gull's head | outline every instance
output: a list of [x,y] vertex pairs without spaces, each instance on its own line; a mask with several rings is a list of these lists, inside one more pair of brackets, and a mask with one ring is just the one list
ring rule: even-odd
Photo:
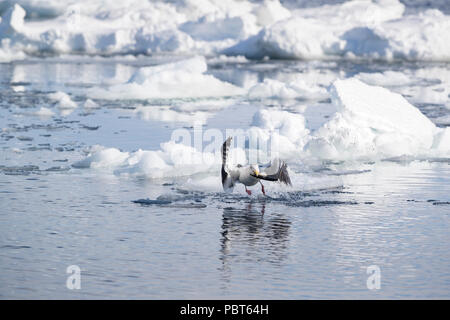
[[259,169],[258,165],[250,165],[250,168],[252,172],[255,176],[258,176],[259,174]]

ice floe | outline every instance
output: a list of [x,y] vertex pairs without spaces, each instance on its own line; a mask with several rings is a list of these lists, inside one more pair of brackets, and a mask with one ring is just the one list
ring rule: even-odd
[[[128,174],[142,176],[142,175],[152,179],[158,179],[180,177],[187,177],[195,174],[211,172],[215,172],[220,168],[221,158],[220,152],[199,152],[195,148],[182,144],[175,143],[173,140],[162,144],[160,150],[151,151],[139,150],[131,153],[127,152],[122,152],[115,148],[106,148],[102,146],[94,146],[86,158],[73,164],[73,168],[93,168],[107,170],[112,170],[119,174]],[[245,155],[242,149],[237,149],[233,151],[233,157],[244,161]]]
[[91,99],[87,99],[84,103],[83,105],[84,109],[89,110],[96,109],[100,107],[96,102]]
[[379,158],[407,155],[412,156],[423,156],[431,153],[435,140],[442,132],[423,114],[403,97],[384,88],[376,86],[370,86],[354,78],[344,80],[336,80],[331,89],[332,100],[338,109],[332,118],[320,128],[313,133],[306,149],[311,155],[323,158],[336,159]]
[[228,54],[239,54],[251,58],[261,58],[265,56],[278,58],[316,59],[338,57],[344,57],[348,59],[359,58],[427,60],[448,60],[450,56],[448,52],[450,18],[437,10],[430,10],[413,15],[403,15],[405,6],[396,0],[384,1],[351,1],[335,5],[327,5],[313,9],[297,10],[292,17],[263,28],[258,34],[240,42],[224,51]]
[[328,96],[326,89],[315,85],[309,85],[304,80],[299,77],[297,80],[291,81],[286,83],[275,79],[270,79],[266,78],[263,82],[256,84],[249,89],[248,95],[249,99],[277,98],[278,99],[326,99]]
[[181,112],[172,108],[168,106],[164,106],[160,107],[156,106],[138,106],[134,111],[141,119],[148,120],[167,122],[175,122],[204,124],[211,115],[211,113],[203,111],[187,112]]
[[48,94],[48,98],[54,102],[59,109],[73,109],[78,107],[77,103],[73,101],[67,93],[60,91],[54,93]]
[[43,107],[42,106],[39,110],[33,113],[32,114],[36,116],[45,117],[50,117],[56,114],[51,110],[51,109]]
[[192,58],[156,66],[140,68],[124,83],[113,85],[106,89],[94,88],[88,90],[88,96],[101,99],[157,99],[184,98],[217,97],[240,95],[244,93],[243,89],[226,82],[220,80],[209,74],[206,74],[207,68],[206,59],[202,56],[197,56]]
[[[329,120],[317,129],[308,130],[304,115],[274,108],[257,110],[247,131],[248,146],[269,145],[272,150],[262,150],[262,156],[258,155],[258,159],[269,159],[275,155],[286,159],[292,164],[316,159],[337,161],[380,160],[398,157],[408,157],[414,159],[424,159],[450,156],[450,128],[439,128],[415,107],[399,94],[382,87],[369,85],[356,78],[336,80],[329,89],[331,98],[336,110]],[[114,148],[94,147],[89,156],[73,165],[77,168],[108,168],[119,174],[132,174],[141,175],[154,179],[181,177],[210,173],[217,177],[221,163],[220,148],[212,151],[200,151],[196,148],[172,141],[161,144],[161,150],[149,151],[122,152]],[[134,112],[148,112],[150,117],[155,117],[159,120],[177,121],[177,115],[168,109],[164,112],[154,107],[144,107]],[[236,159],[241,162],[246,162],[250,153],[240,148],[235,148]],[[190,119],[178,118],[183,121]],[[218,141],[219,147],[222,141]]]
[[277,0],[267,0],[260,2],[231,0],[225,2],[217,0],[177,0],[168,2],[130,0],[117,2],[68,0],[63,5],[58,1],[17,0],[13,3],[8,1],[1,5],[2,17],[0,24],[0,61],[9,61],[44,52],[60,54],[86,53],[93,55],[153,54],[164,52],[209,55],[224,53],[228,55],[241,55],[250,58],[262,58],[266,56],[275,58],[320,59],[343,57],[347,59],[362,58],[424,60],[450,60],[450,17],[435,9],[405,14],[405,7],[399,0],[361,0],[310,8],[294,7],[289,10]]

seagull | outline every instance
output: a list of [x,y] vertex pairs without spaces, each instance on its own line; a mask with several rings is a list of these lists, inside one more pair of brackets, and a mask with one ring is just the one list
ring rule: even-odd
[[259,182],[261,185],[261,192],[265,195],[265,190],[261,180],[274,181],[278,181],[290,186],[292,186],[290,178],[287,169],[287,165],[284,161],[277,158],[274,159],[266,165],[261,165],[262,170],[260,171],[258,164],[252,164],[244,166],[240,164],[232,167],[227,164],[229,150],[232,139],[230,136],[222,145],[222,164],[221,175],[223,188],[225,192],[232,192],[233,189],[236,183],[240,183],[244,184],[246,193],[251,196],[251,191],[247,189],[247,186],[252,186]]

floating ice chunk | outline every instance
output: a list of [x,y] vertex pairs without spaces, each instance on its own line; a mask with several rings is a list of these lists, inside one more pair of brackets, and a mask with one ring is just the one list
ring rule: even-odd
[[278,110],[270,110],[265,109],[257,111],[254,115],[252,125],[270,131],[278,130],[280,134],[285,136],[289,138],[290,140],[295,141],[301,138],[310,132],[305,128],[305,120],[303,116],[299,114],[294,114],[286,111]]
[[60,91],[54,93],[48,94],[49,99],[50,99],[55,102],[57,107],[60,109],[73,109],[77,108],[77,104],[73,101],[72,100],[68,94]]
[[[5,38],[0,40],[0,63],[7,63],[13,61],[26,59],[26,55],[23,51],[12,48],[11,49],[10,43],[10,39]],[[1,35],[0,33],[0,37],[1,39]]]
[[[421,13],[404,15],[405,6],[398,0],[369,0],[349,1],[340,4],[288,10],[277,0],[267,0],[262,3],[232,0],[226,1],[141,1],[135,0],[108,2],[102,0],[86,1],[66,0],[63,5],[57,1],[29,0],[17,0],[13,6],[5,11],[0,26],[0,38],[11,39],[11,49],[19,53],[36,54],[43,50],[56,53],[125,54],[168,52],[211,55],[222,52],[234,55],[238,54],[254,58],[268,56],[278,58],[323,58],[342,56],[349,58],[365,57],[386,59],[401,58],[416,60],[449,60],[450,18],[437,10],[429,10]],[[7,61],[13,59],[0,48],[0,59]],[[23,5],[31,19],[24,20],[26,12],[19,4]],[[3,9],[12,1],[6,1]]]
[[99,108],[100,107],[97,103],[90,99],[87,99],[84,104],[84,106],[83,104],[84,109],[89,109],[87,110]]
[[203,153],[196,150],[195,148],[181,144],[177,144],[172,141],[161,144],[161,150],[155,151],[144,151],[140,150],[132,154],[128,162],[130,166],[119,172],[146,176],[152,179],[160,178],[189,176],[194,174],[208,172],[213,168],[217,169],[218,163],[217,158],[211,153]]
[[242,39],[258,32],[258,28],[256,25],[255,17],[252,15],[247,15],[221,18],[217,18],[216,15],[207,15],[194,22],[190,21],[185,23],[180,26],[180,30],[181,30],[189,34],[193,39],[207,41],[218,41],[228,39]]
[[235,56],[217,55],[219,56],[215,56],[208,59],[208,63],[211,64],[215,64],[234,63],[248,63],[249,61],[248,59],[243,56]]
[[450,54],[449,46],[450,40],[450,21],[449,16],[444,14],[437,10],[428,10],[415,15],[409,15],[405,16],[401,19],[389,21],[374,27],[374,31],[388,41],[390,47],[386,50],[395,58],[404,58],[414,60],[450,60]]
[[237,100],[232,98],[230,99],[219,98],[217,99],[209,99],[190,101],[183,101],[182,103],[176,104],[173,108],[174,110],[182,112],[188,112],[207,111],[211,112],[214,111],[218,111],[222,109],[235,103]]
[[358,73],[355,77],[370,85],[386,86],[390,87],[395,86],[405,86],[411,84],[413,81],[410,76],[402,72],[390,71],[384,71],[386,72],[368,73]]
[[211,75],[205,74],[207,67],[205,58],[201,56],[197,56],[192,58],[176,62],[150,67],[141,68],[125,83],[112,86],[108,90],[98,89],[90,89],[87,94],[94,98],[113,99],[134,99],[171,98],[205,97],[226,96],[230,96],[243,94],[243,89],[226,82],[219,80]]
[[354,77],[350,79],[335,81],[331,89],[332,100],[338,110],[331,120],[326,123],[313,134],[306,148],[312,155],[322,158],[339,159],[371,158],[426,154],[430,152],[437,129],[433,123],[416,108],[410,104],[400,95],[381,87],[367,85]]
[[187,34],[176,29],[163,30],[155,32],[154,30],[143,27],[136,32],[135,39],[135,52],[150,54],[148,53],[171,52],[178,52],[186,54],[194,51],[195,41]]
[[[253,58],[262,58],[266,56],[277,58],[287,58],[308,59],[323,58],[330,56],[343,55],[347,52],[352,52],[356,55],[367,53],[373,48],[379,56],[379,51],[384,49],[385,41],[366,26],[379,24],[385,21],[401,17],[405,6],[396,0],[388,0],[381,3],[374,3],[370,1],[352,1],[332,6],[328,5],[316,8],[298,10],[295,15],[263,28],[259,33],[225,50],[225,54],[238,54]],[[380,44],[376,41],[367,46],[367,39],[377,40],[381,39]]]
[[153,151],[147,151],[139,150],[132,153],[122,152],[114,148],[106,148],[97,146],[86,158],[73,164],[74,168],[94,168],[92,169],[107,168],[112,169],[119,174],[129,174],[143,176],[153,179],[188,176],[213,170],[218,170],[220,161],[220,154],[198,152],[195,148],[181,144],[177,144],[172,141],[161,144],[161,150]]
[[26,13],[24,9],[18,4],[14,4],[13,6],[6,10],[6,11],[1,18],[0,23],[0,36],[3,37],[10,36],[17,32],[22,31],[24,24],[24,20]]
[[[117,174],[143,176],[152,179],[159,179],[181,177],[189,177],[195,175],[214,172],[219,173],[222,159],[220,148],[212,152],[203,152],[199,151],[193,147],[171,141],[168,142],[161,143],[160,150],[150,151],[140,150],[133,152],[122,152],[115,148],[107,148],[100,146],[94,146],[86,158],[71,165],[75,168],[88,168],[112,171]],[[245,163],[246,157],[244,150],[240,148],[234,148],[230,153],[230,160],[239,163]]]
[[308,85],[304,80],[300,79],[286,83],[273,79],[264,79],[264,81],[255,85],[249,89],[248,96],[251,99],[271,98],[286,99],[322,99],[328,97],[327,91],[322,87]]
[[148,107],[140,106],[133,111],[141,118],[145,120],[150,120],[168,122],[174,122],[193,123],[202,124],[206,123],[206,121],[212,114],[208,112],[201,111],[191,112],[182,112],[174,110],[169,107],[162,107],[152,106]]
[[42,107],[37,111],[32,114],[37,116],[44,117],[50,117],[54,115],[55,113],[51,110],[47,108],[43,107]]
[[184,101],[173,106],[138,106],[133,112],[141,118],[145,120],[151,120],[167,122],[179,122],[193,124],[203,124],[207,122],[207,119],[211,117],[218,111],[233,103],[235,100],[225,99],[217,99],[215,100],[207,99],[205,100],[200,100],[188,102]]
[[122,152],[115,148],[105,148],[101,146],[93,146],[91,151],[89,155],[84,159],[71,165],[75,168],[94,168],[98,169],[103,168],[115,168],[123,164],[127,160],[129,156],[129,152]]
[[145,53],[167,52],[188,53],[196,52],[201,54],[210,53],[217,47],[221,49],[257,32],[259,27],[251,10],[257,5],[242,1],[201,1],[178,1],[172,2],[131,0],[122,2],[86,1],[67,1],[62,5],[55,2],[22,0],[17,2],[23,4],[28,11],[28,16],[41,18],[23,22],[19,13],[25,12],[18,4],[10,10],[14,15],[7,11],[4,18],[8,25],[6,32],[13,38],[19,47],[26,48],[28,53],[32,54],[43,50],[60,53],[84,52],[92,54]]
[[[231,47],[224,50],[224,54],[237,55],[243,55],[249,58],[261,59],[267,56],[274,58],[282,58],[286,59],[294,58],[305,59],[320,58],[324,56],[324,46],[330,46],[338,40],[334,34],[328,31],[321,21],[316,21],[297,17],[278,22],[265,28],[256,35],[248,38]],[[309,30],[306,32],[299,32],[299,30]]]
[[370,1],[349,1],[345,3],[331,6],[327,5],[315,8],[298,10],[289,18],[281,20],[265,27],[256,35],[250,37],[224,50],[224,53],[234,55],[239,54],[251,58],[262,58],[266,56],[275,58],[320,59],[336,56],[344,56],[349,59],[361,57],[391,60],[395,58],[414,60],[449,60],[450,26],[450,18],[437,10],[429,10],[417,14],[403,15],[404,5],[396,0],[374,2]]
[[15,92],[25,92],[25,87],[23,86],[17,86],[13,85],[15,86],[11,86],[12,90]]
[[[253,119],[252,126],[249,130],[250,146],[265,146],[271,150],[264,150],[272,155],[272,157],[293,158],[299,155],[308,138],[309,131],[305,126],[305,118],[301,115],[279,110],[266,110],[258,110],[254,115]],[[260,140],[261,144],[256,140]]]
[[[4,62],[8,62],[25,59],[26,55],[24,51],[25,43],[22,43],[23,39],[21,33],[24,29],[24,20],[26,13],[24,9],[19,4],[14,4],[13,6],[9,7],[0,19],[0,63]],[[15,46],[18,41],[19,45]]]
[[144,84],[150,77],[159,76],[164,77],[173,76],[173,73],[179,72],[184,73],[201,74],[207,71],[207,66],[205,58],[201,56],[197,56],[192,58],[187,59],[176,62],[170,63],[149,67],[140,68],[139,70],[132,75],[128,82],[133,83]]

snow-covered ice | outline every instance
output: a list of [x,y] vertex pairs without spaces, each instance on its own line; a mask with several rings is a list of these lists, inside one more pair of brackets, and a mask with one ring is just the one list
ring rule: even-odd
[[[307,161],[314,159],[333,160],[379,160],[397,157],[412,157],[413,159],[444,158],[450,157],[450,143],[449,128],[439,128],[418,109],[399,94],[379,86],[368,85],[356,78],[335,81],[329,89],[332,102],[336,109],[329,120],[315,130],[308,129],[303,115],[275,109],[263,109],[255,112],[246,133],[251,145],[257,145],[259,141],[273,149],[267,150],[265,155],[274,154],[295,162],[300,160]],[[159,178],[213,172],[218,175],[220,163],[220,153],[218,147],[215,153],[203,153],[191,147],[169,141],[161,145],[161,151],[139,151],[131,156],[115,149],[95,150],[84,160],[76,164],[75,167],[108,167],[112,166],[120,172],[136,173],[151,178]],[[135,110],[148,118],[163,121],[194,121],[189,116],[181,115],[167,108],[140,107]],[[200,120],[207,115],[198,110],[193,116]],[[186,156],[180,160],[177,151]],[[203,158],[209,165],[200,165]],[[243,161],[249,160],[244,156]]]
[[[63,5],[57,1],[35,1],[21,0],[10,6],[4,5],[2,20],[0,24],[0,61],[11,61],[41,52],[102,54],[107,55],[138,53],[150,54],[168,52],[180,54],[192,54],[211,55],[222,53],[257,58],[266,56],[278,58],[321,59],[341,57],[348,59],[360,58],[426,60],[449,60],[450,26],[449,16],[436,9],[406,14],[404,4],[397,0],[361,0],[309,8],[288,9],[277,0],[266,0],[260,3],[256,2],[229,0],[225,2],[217,0],[203,1],[144,1],[130,0],[118,2],[90,1],[68,1]],[[25,19],[26,15],[36,18],[29,20]]]
[[[244,90],[227,82],[221,81],[211,75],[205,73],[207,69],[206,59],[202,56],[197,56],[192,58],[183,60],[176,62],[149,67],[140,68],[129,78],[127,82],[115,85],[105,90],[96,88],[89,90],[88,94],[90,97],[102,99],[143,99],[158,98],[162,99],[175,98],[191,98],[225,96],[230,96],[242,94]],[[206,86],[209,90],[204,90]]]
[[418,156],[429,153],[433,145],[434,138],[440,130],[423,114],[400,95],[378,86],[369,86],[356,79],[349,79],[345,80],[338,80],[333,84],[331,91],[333,102],[338,108],[336,114],[322,127],[313,134],[312,139],[306,148],[312,155],[331,159],[387,157],[404,156]]

